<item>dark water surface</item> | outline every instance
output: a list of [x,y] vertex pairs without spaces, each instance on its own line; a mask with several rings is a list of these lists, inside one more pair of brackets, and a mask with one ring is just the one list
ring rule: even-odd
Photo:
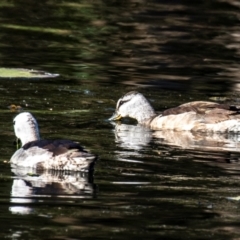
[[[189,133],[179,134],[168,132],[153,132],[138,125],[133,121],[125,121],[121,124],[112,125],[107,120],[113,113],[117,99],[127,91],[137,90],[143,93],[158,111],[192,100],[218,100],[235,104],[239,104],[240,22],[240,4],[236,1],[227,0],[197,1],[150,1],[144,0],[110,1],[49,1],[6,0],[0,2],[0,67],[28,68],[61,74],[59,78],[39,80],[24,80],[4,79],[0,80],[0,134],[1,140],[0,235],[0,239],[240,239],[240,212],[238,199],[240,195],[239,136],[194,136]],[[48,171],[38,175],[30,175],[25,169],[11,169],[7,162],[15,150],[12,120],[16,113],[7,109],[10,104],[21,105],[25,110],[33,113],[39,122],[42,138],[69,138],[80,142],[92,152],[100,156],[93,176]]]

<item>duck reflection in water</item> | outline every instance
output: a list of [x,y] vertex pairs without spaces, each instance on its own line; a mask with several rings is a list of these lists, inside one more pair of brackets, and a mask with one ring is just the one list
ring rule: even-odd
[[196,133],[189,131],[174,131],[170,130],[158,131],[154,131],[142,125],[129,125],[118,122],[112,123],[115,128],[114,130],[116,143],[124,149],[140,150],[147,146],[152,142],[163,145],[172,146],[184,149],[209,150],[226,151],[232,151],[236,152],[240,151],[240,144],[239,140],[240,136],[237,134],[220,134],[214,133],[210,134]]
[[[40,172],[36,170],[33,173],[33,169],[25,168],[17,167],[19,168],[12,168],[11,170],[14,174],[11,195],[11,201],[15,205],[9,208],[12,213],[28,214],[33,211],[33,207],[25,205],[28,203],[34,203],[37,205],[38,203],[50,200],[52,197],[56,198],[61,197],[61,199],[67,198],[67,199],[71,198],[75,199],[82,198],[91,198],[95,197],[96,193],[96,185],[94,184],[93,173],[88,173],[69,171],[45,170]],[[29,174],[29,170],[31,170],[31,174]]]

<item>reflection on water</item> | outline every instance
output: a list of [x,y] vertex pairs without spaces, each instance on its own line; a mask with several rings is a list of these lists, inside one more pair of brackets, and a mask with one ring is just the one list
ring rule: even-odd
[[145,127],[141,125],[134,125],[122,124],[119,122],[111,122],[112,125],[115,126],[114,132],[115,134],[115,141],[124,149],[129,149],[140,150],[150,142],[152,138],[152,131],[148,128]]
[[[20,204],[27,203],[37,203],[39,202],[38,198],[42,199],[43,197],[48,198],[54,197],[55,198],[67,197],[69,198],[74,197],[74,199],[79,198],[91,198],[94,196],[96,187],[93,181],[93,177],[92,173],[87,173],[62,171],[58,171],[48,170],[40,172],[31,172],[34,170],[31,168],[29,173],[29,168],[12,168],[11,170],[14,174],[10,202],[15,204],[20,203]],[[25,206],[16,206],[18,205],[9,208],[12,213],[30,214],[33,211],[31,207]]]
[[189,131],[173,131],[169,130],[159,131],[153,131],[141,125],[131,125],[116,123],[114,131],[115,135],[115,140],[118,145],[123,149],[129,149],[139,150],[143,148],[149,144],[152,139],[155,143],[164,145],[168,145],[190,150],[191,149],[202,150],[225,151],[231,151],[236,152],[240,151],[240,135],[236,134],[220,134],[214,133],[208,134],[196,133]]

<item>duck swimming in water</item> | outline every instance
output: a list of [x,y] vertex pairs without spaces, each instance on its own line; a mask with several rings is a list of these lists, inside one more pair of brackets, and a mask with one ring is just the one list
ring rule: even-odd
[[129,117],[137,120],[139,124],[147,126],[154,130],[166,130],[183,131],[204,132],[208,133],[213,132],[226,133],[230,132],[235,133],[240,132],[240,106],[234,106],[226,104],[221,104],[213,102],[203,101],[196,101],[183,104],[177,107],[168,109],[164,111],[159,115],[157,115],[150,103],[141,93],[135,91],[131,91],[119,99],[117,103],[115,112],[109,120],[119,120],[125,117]]
[[13,121],[14,125],[14,129],[16,137],[20,139],[22,144],[22,147],[16,151],[10,159],[10,163],[14,166],[34,168],[41,170],[46,169],[62,170],[81,171],[89,171],[93,170],[94,164],[98,157],[88,152],[81,146],[77,143],[73,141],[69,140],[41,140],[38,127],[38,123],[31,113],[27,112],[22,112],[15,117]]

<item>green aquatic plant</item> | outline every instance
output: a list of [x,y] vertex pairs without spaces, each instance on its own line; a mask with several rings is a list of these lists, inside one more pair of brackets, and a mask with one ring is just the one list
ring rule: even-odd
[[14,78],[12,79],[19,78],[27,78],[25,79],[34,78],[32,79],[41,78],[49,78],[58,77],[59,75],[60,74],[55,74],[49,73],[42,71],[35,70],[31,69],[15,68],[0,68],[0,78]]

